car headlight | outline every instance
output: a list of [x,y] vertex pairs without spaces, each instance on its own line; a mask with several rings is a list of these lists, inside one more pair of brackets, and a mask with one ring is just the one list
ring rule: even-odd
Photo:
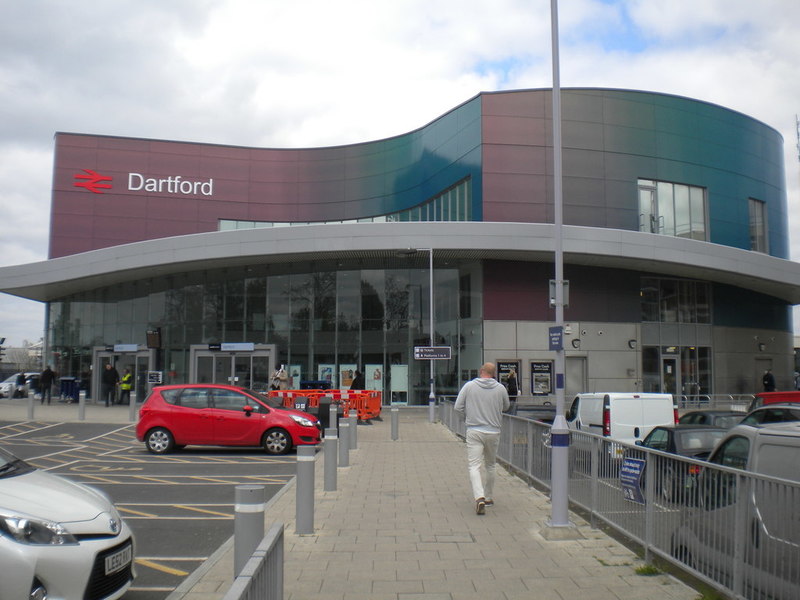
[[60,545],[77,544],[76,538],[65,529],[60,523],[15,516],[0,517],[0,534],[7,535],[19,543],[34,545]]
[[290,415],[293,420],[297,423],[302,426],[309,427],[315,427],[314,423],[307,418],[297,415]]

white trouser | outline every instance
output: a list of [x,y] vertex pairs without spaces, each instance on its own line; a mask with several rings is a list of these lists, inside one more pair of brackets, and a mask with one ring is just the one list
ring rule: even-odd
[[500,433],[487,433],[468,428],[466,434],[467,455],[469,475],[475,501],[480,498],[492,499],[496,468],[496,458],[500,437]]

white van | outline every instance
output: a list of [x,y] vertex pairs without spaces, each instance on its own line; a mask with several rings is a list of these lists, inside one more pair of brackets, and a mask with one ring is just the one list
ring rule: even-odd
[[573,430],[602,435],[617,441],[633,444],[638,440],[642,440],[657,425],[672,425],[678,422],[678,410],[672,395],[659,393],[585,393],[576,395],[566,415],[568,427]]
[[735,471],[705,467],[698,481],[699,506],[672,535],[672,554],[705,576],[713,579],[749,598],[768,598],[776,600],[795,600],[800,597],[800,511],[796,510],[800,502],[800,422],[753,426],[739,425],[730,430],[710,455],[708,461],[713,464],[773,477],[778,479],[738,476]]

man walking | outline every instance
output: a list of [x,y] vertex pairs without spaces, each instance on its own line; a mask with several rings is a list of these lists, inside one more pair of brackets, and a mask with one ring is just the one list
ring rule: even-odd
[[460,391],[453,409],[465,415],[468,470],[478,515],[485,515],[485,507],[493,505],[493,489],[496,471],[496,456],[500,438],[503,412],[509,410],[510,404],[507,389],[495,379],[495,364],[486,362],[480,369],[479,377],[467,382]]

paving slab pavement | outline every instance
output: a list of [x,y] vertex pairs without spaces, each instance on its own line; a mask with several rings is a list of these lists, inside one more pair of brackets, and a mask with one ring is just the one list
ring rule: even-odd
[[[512,600],[697,600],[699,593],[668,574],[645,576],[635,572],[644,563],[624,546],[571,513],[578,540],[548,541],[542,535],[550,516],[549,498],[499,467],[494,506],[477,516],[468,481],[465,444],[441,424],[428,422],[428,409],[400,409],[398,440],[392,441],[390,419],[358,427],[358,448],[350,451],[350,466],[337,469],[337,491],[324,492],[324,453],[316,454],[314,534],[298,535],[295,531],[296,495],[292,483],[266,505],[265,532],[276,522],[285,526],[284,599],[289,600]],[[233,581],[233,544],[231,539],[167,600],[219,600]]]
[[[265,512],[265,532],[275,523],[284,524],[284,600],[615,600],[696,600],[701,594],[668,574],[645,576],[635,572],[644,562],[618,542],[570,512],[576,539],[547,541],[544,536],[550,515],[549,497],[499,467],[493,507],[487,507],[485,516],[476,515],[468,478],[465,443],[439,423],[428,423],[428,408],[399,410],[398,440],[392,441],[390,418],[358,427],[358,447],[349,453],[349,466],[337,468],[337,491],[324,492],[324,459],[322,451],[316,454],[314,534],[298,535],[295,531],[296,502],[294,480],[268,502]],[[221,600],[233,582],[234,545],[232,537],[169,596],[167,600]],[[84,405],[84,422],[131,423],[129,406]],[[34,421],[80,421],[77,405],[56,404],[41,406],[36,402]],[[26,400],[0,400],[0,420],[27,420],[29,407]]]

